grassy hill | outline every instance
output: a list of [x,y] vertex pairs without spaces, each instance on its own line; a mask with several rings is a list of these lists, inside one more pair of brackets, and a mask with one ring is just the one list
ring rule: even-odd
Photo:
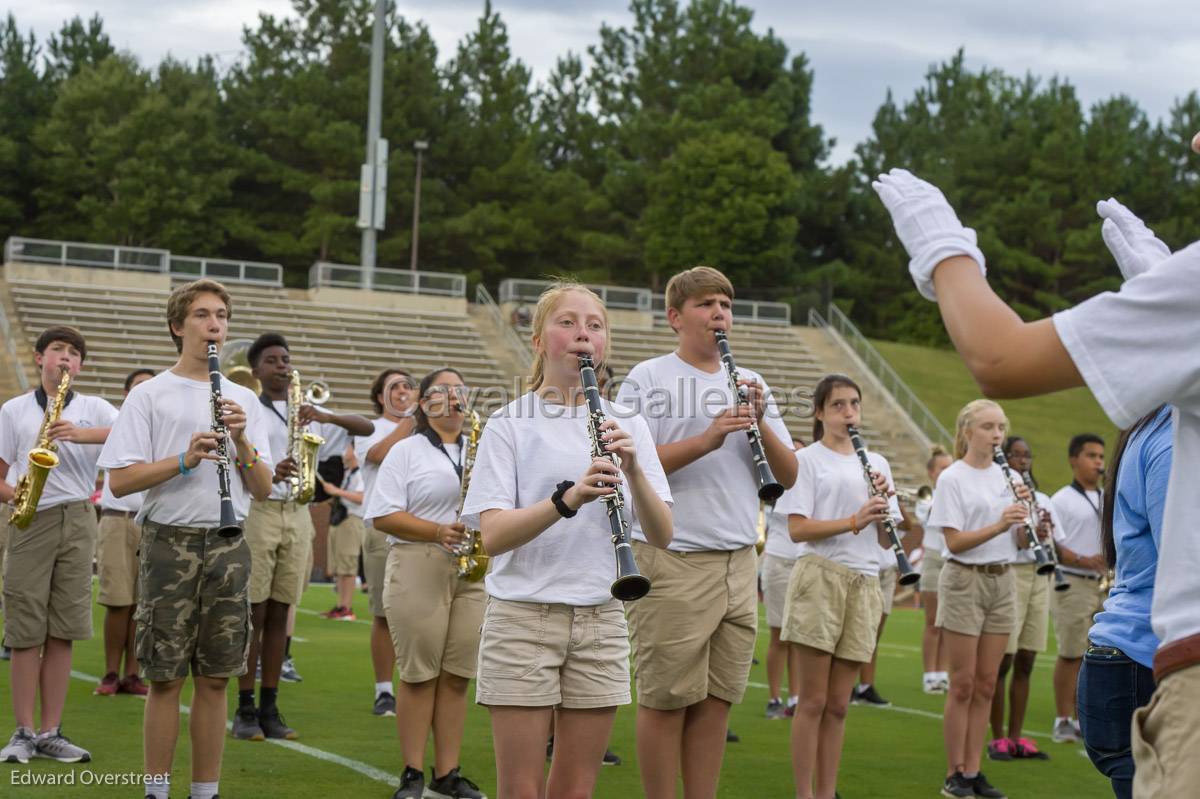
[[[1047,396],[1018,400],[1004,400],[1001,404],[1010,420],[1010,432],[1023,437],[1029,442],[1034,454],[1034,473],[1042,489],[1050,493],[1070,482],[1070,471],[1067,461],[1067,447],[1071,436],[1083,432],[1094,432],[1103,437],[1110,448],[1115,443],[1117,431],[1088,390],[1080,388]],[[953,433],[957,412],[968,402],[981,396],[978,387],[955,351],[875,340],[871,342],[947,429]]]

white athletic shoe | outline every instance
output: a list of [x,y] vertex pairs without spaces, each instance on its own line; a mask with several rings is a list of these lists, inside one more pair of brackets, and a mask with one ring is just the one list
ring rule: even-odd
[[64,763],[90,762],[90,753],[85,749],[74,744],[61,733],[61,726],[37,735],[36,742],[37,757],[51,759]]
[[18,727],[12,736],[9,743],[0,752],[0,762],[27,764],[32,758],[36,757],[37,751],[35,735],[33,730],[25,727]]
[[1074,726],[1069,719],[1061,718],[1056,721],[1052,730],[1052,740],[1056,743],[1072,743],[1078,741],[1079,737]]

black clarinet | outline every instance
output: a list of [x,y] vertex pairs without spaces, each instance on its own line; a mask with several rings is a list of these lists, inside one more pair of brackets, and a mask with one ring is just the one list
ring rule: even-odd
[[[881,522],[883,528],[889,539],[891,548],[896,558],[899,576],[898,580],[901,585],[910,585],[920,580],[920,574],[914,570],[903,549],[897,528],[889,513]],[[873,497],[887,497],[875,485],[875,472],[870,464],[865,446],[858,429],[853,426],[848,426],[847,431],[853,446],[862,466],[869,493]]]
[[[1052,533],[1048,539],[1048,553],[1054,569],[1054,580],[1053,589],[1058,592],[1069,590],[1071,587],[1060,567]],[[1037,500],[1032,476],[1029,470],[1021,473],[1022,478],[1031,491],[1031,501],[1034,514],[1040,524],[1041,518],[1040,506]]]
[[[751,426],[747,433],[757,481],[759,499],[773,504],[784,492],[784,487],[775,480],[763,449],[761,432],[753,414]],[[749,405],[749,400],[744,386],[739,385],[737,368],[731,353],[725,331],[714,331],[721,359],[726,369],[730,388],[738,405]]]
[[217,467],[220,503],[220,522],[218,528],[218,534],[223,537],[234,537],[242,534],[242,528],[236,517],[231,496],[229,469],[229,457],[227,445],[227,429],[224,422],[221,407],[221,375],[217,344],[209,341],[207,351],[210,385],[210,401],[212,413],[212,432],[218,435],[216,451],[218,456]]
[[1027,510],[1027,516],[1023,524],[1030,548],[1034,553],[1037,565],[1036,570],[1037,575],[1045,575],[1054,571],[1055,565],[1048,556],[1037,535],[1037,522],[1033,515],[1033,502],[1021,499],[1017,491],[1018,487],[1006,458],[1001,447],[996,445],[993,452],[993,459],[1001,468],[1015,500],[1025,506]]
[[[623,601],[634,601],[646,595],[651,587],[651,581],[639,572],[628,534],[628,524],[624,517],[624,499],[622,490],[618,485],[612,494],[601,497],[601,501],[605,503],[611,532],[611,538],[615,551],[617,574],[610,587],[610,592],[614,598]],[[588,407],[588,427],[592,457],[608,457],[619,469],[620,458],[604,449],[601,427],[606,418],[601,403],[601,397],[591,356],[578,355],[581,380]]]

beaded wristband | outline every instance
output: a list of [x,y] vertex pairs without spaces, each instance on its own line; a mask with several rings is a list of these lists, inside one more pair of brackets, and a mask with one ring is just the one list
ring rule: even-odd
[[254,456],[248,463],[244,463],[238,458],[235,459],[239,468],[247,471],[252,468],[258,463],[260,462],[260,454],[257,448],[253,448]]

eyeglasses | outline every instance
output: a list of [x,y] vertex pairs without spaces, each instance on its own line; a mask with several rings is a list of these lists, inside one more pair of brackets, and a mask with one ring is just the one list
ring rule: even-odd
[[450,386],[438,385],[429,388],[422,398],[443,398],[452,396],[458,399],[464,399],[469,395],[466,386]]

